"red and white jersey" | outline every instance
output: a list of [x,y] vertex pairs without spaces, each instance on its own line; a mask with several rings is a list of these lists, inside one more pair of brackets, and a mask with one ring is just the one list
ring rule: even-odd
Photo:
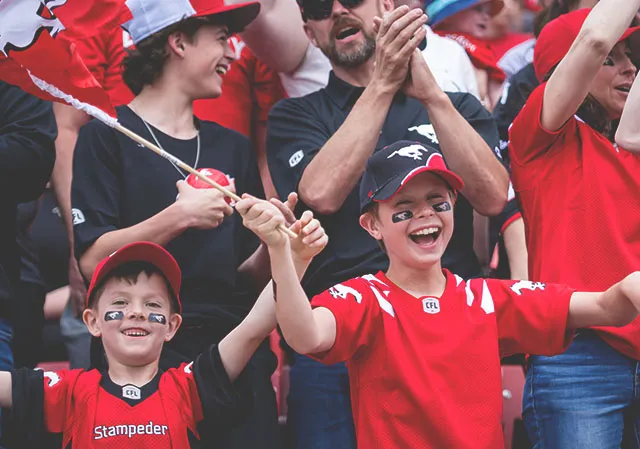
[[446,288],[441,297],[414,297],[395,285],[382,273],[355,278],[335,286],[312,299],[312,307],[327,307],[335,316],[337,328],[335,345],[326,353],[315,357],[328,365],[346,360],[349,371],[354,418],[359,449],[383,448],[388,449],[497,449],[503,447],[501,420],[502,406],[500,356],[520,352],[550,355],[562,352],[569,342],[566,326],[572,290],[565,286],[530,282],[475,279],[466,282],[444,269]]
[[[552,282],[560,282],[582,291],[600,291],[606,289],[640,267],[640,156],[615,147],[606,137],[589,126],[577,116],[571,117],[559,130],[552,132],[543,128],[540,121],[546,82],[534,90],[510,128],[510,152],[513,184],[519,199],[526,229],[530,279]],[[630,357],[640,361],[640,319],[622,328],[609,327],[599,330],[600,335],[615,348]]]

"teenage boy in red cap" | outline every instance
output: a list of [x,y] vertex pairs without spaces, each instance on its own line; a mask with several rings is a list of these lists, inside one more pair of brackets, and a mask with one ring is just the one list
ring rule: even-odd
[[[453,232],[453,208],[457,192],[463,185],[461,179],[447,168],[441,154],[417,142],[400,141],[375,153],[368,161],[360,189],[361,211],[360,223],[384,248],[391,260],[388,271],[358,277],[337,285],[309,301],[300,285],[289,250],[290,242],[276,233],[258,233],[269,247],[276,295],[276,316],[285,338],[293,349],[327,363],[346,361],[349,371],[358,445],[360,449],[384,448],[389,449],[493,449],[502,448],[500,356],[521,352],[551,354],[560,353],[570,341],[573,329],[593,325],[624,325],[634,318],[640,309],[640,272],[634,273],[602,293],[580,293],[566,286],[531,282],[478,279],[467,281],[441,268],[441,258]],[[249,215],[256,201],[248,198],[237,205]]]
[[[244,369],[251,356],[276,325],[271,285],[266,288],[245,320],[218,344],[212,345],[192,362],[163,372],[158,366],[163,344],[172,339],[182,323],[180,295],[182,273],[177,263],[165,248],[150,242],[135,242],[115,251],[96,267],[87,293],[87,307],[82,316],[92,336],[102,339],[108,363],[108,370],[73,370],[46,372],[23,369],[12,372],[0,372],[0,406],[12,409],[5,425],[9,441],[21,448],[41,447],[53,437],[57,447],[150,449],[202,447],[197,425],[205,419],[222,435],[243,419],[252,406],[253,394]],[[297,271],[302,275],[311,260],[327,243],[326,233],[309,211],[291,228],[300,235],[291,245]],[[263,220],[245,217],[245,226],[263,232]]]

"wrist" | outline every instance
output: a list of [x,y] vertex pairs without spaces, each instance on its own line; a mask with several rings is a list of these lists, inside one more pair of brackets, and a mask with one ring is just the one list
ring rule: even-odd
[[425,95],[419,100],[428,111],[440,108],[451,106],[450,100],[446,93],[439,89],[435,90],[435,88],[433,92],[429,92]]
[[364,93],[370,92],[375,98],[391,101],[396,93],[399,89],[399,86],[394,85],[384,81],[374,74],[374,75],[371,81],[367,86]]
[[165,209],[165,213],[167,213],[170,218],[166,222],[180,234],[190,228],[195,226],[196,220],[190,212],[184,208],[183,203],[176,201]]

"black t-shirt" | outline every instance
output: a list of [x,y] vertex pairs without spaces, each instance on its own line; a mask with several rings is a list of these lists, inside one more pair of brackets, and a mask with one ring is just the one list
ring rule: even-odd
[[[284,199],[289,192],[297,191],[299,182],[306,167],[322,147],[344,122],[365,88],[353,86],[341,80],[332,71],[327,87],[303,97],[281,100],[271,111],[268,123],[267,150],[268,161],[273,181],[279,196]],[[314,259],[302,283],[308,295],[315,295],[337,283],[353,277],[386,269],[389,261],[375,240],[359,225],[359,186],[355,187],[346,199],[342,207],[332,215],[319,217],[330,239],[327,248]],[[400,140],[420,141],[439,149],[438,140],[426,110],[419,101],[398,93],[394,98],[376,146],[379,149]],[[460,196],[454,210],[455,228],[452,239],[443,257],[443,266],[464,277],[479,276],[481,268],[473,249],[473,210],[466,198]],[[460,113],[483,138],[492,149],[498,148],[498,135],[493,118],[472,95],[461,93],[448,93],[449,98]]]
[[40,272],[38,252],[35,243],[31,237],[30,230],[38,212],[39,207],[38,200],[18,204],[17,211],[17,221],[16,238],[20,253],[20,283],[37,284],[43,287],[43,280]]
[[[77,142],[74,157],[74,175],[72,187],[72,205],[77,211],[74,221],[75,249],[78,258],[103,234],[132,226],[148,219],[176,201],[177,191],[176,182],[184,177],[171,163],[122,134],[97,121],[92,121],[81,128]],[[259,243],[257,237],[243,226],[241,217],[236,212],[216,228],[207,230],[189,229],[170,242],[165,248],[174,256],[182,270],[183,278],[181,296],[186,324],[197,320],[239,318],[247,312],[249,306],[247,282],[238,278],[237,269],[242,262],[255,251]],[[237,192],[264,196],[256,162],[248,139],[240,134],[212,122],[198,121],[201,140],[201,151],[197,168],[215,168],[234,178]],[[152,128],[162,147],[167,151],[190,165],[195,163],[198,139],[182,140],[173,138],[156,129]],[[153,139],[141,119],[127,107],[117,107],[119,123],[151,141]]]

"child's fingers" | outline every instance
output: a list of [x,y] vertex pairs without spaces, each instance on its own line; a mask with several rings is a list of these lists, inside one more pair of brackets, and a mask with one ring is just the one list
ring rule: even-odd
[[303,238],[303,243],[307,245],[310,245],[315,242],[323,238],[326,234],[324,230],[321,226],[317,226],[315,229]]
[[304,235],[308,235],[312,233],[317,230],[320,226],[320,222],[318,220],[314,219],[309,223],[301,230]]
[[285,204],[291,211],[294,211],[297,204],[299,198],[296,192],[291,192],[288,196],[286,201]]
[[285,219],[287,223],[293,223],[297,220],[292,210],[286,203],[282,203],[279,199],[273,198],[268,201],[277,208],[281,212]]
[[243,216],[245,216],[248,212],[257,202],[255,198],[243,195],[242,199],[236,203],[236,210]]
[[309,210],[305,210],[299,220],[301,223],[303,228],[307,226],[313,219],[313,213]]

